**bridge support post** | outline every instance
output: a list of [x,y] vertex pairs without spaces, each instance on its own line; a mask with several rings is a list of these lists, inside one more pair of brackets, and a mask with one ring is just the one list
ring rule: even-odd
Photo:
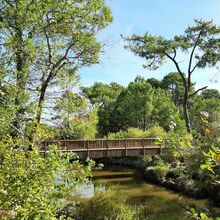
[[144,139],[142,139],[143,152],[144,157],[145,156],[145,152]]
[[89,150],[89,139],[87,142],[87,157],[89,158],[90,157]]
[[109,157],[109,153],[108,140],[106,140],[106,144],[107,152],[107,159]]
[[162,144],[160,144],[160,156],[163,152],[162,151]]
[[127,158],[127,149],[128,146],[127,142],[127,138],[125,141],[125,155]]

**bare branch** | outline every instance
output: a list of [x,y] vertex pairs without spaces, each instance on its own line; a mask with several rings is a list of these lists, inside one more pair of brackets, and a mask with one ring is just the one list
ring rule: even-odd
[[48,60],[50,64],[54,64],[52,62],[52,58],[51,47],[49,38],[45,30],[44,33],[46,38],[48,51]]
[[193,57],[195,50],[198,45],[198,41],[200,38],[203,31],[203,29],[201,30],[200,31],[198,35],[195,43],[192,49],[190,56],[188,70],[188,91],[190,91],[191,85],[191,76],[194,70],[195,70],[197,66],[196,64],[192,70],[191,69]]
[[173,47],[174,54],[173,59],[177,58],[176,57],[176,53],[177,55],[176,51],[175,47],[174,49]]
[[180,68],[176,60],[174,59],[176,58],[171,57],[168,53],[164,52],[165,55],[171,60],[172,60],[176,67],[178,72],[180,75],[184,83],[185,87],[187,87],[187,83],[183,73],[180,69]]
[[196,64],[191,71],[192,74],[194,71],[198,66],[198,64]]
[[198,92],[208,88],[208,86],[204,86],[206,87],[203,87],[197,90],[193,93],[188,96],[189,97],[191,97],[198,93]]

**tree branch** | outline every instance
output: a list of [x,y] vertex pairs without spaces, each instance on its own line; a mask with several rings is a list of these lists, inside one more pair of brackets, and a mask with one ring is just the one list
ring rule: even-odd
[[191,52],[189,61],[188,72],[188,91],[190,91],[191,85],[191,76],[194,70],[195,70],[197,66],[196,64],[192,70],[191,69],[193,57],[195,50],[198,45],[198,41],[200,38],[203,31],[203,29],[201,30],[200,31],[198,35],[195,43]]
[[177,49],[173,48],[174,54],[173,59],[177,58],[176,57],[176,50]]
[[198,93],[198,92],[208,88],[208,86],[204,86],[206,87],[203,87],[197,90],[193,93],[188,96],[191,97]]
[[191,71],[192,74],[194,71],[198,66],[197,64],[196,64]]
[[187,83],[185,78],[184,75],[180,69],[180,68],[176,60],[174,59],[176,58],[171,57],[168,53],[164,51],[164,54],[171,60],[172,60],[176,67],[178,72],[179,72],[180,75],[183,81],[186,88],[187,88]]
[[50,64],[54,64],[52,62],[52,58],[51,47],[48,35],[47,34],[45,30],[45,34],[44,32],[46,39],[48,51],[48,60]]

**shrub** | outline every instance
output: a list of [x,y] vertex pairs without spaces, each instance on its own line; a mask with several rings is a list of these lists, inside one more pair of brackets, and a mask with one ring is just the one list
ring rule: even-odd
[[171,168],[168,173],[167,175],[168,179],[169,177],[174,179],[180,177],[182,174],[182,170],[179,168]]
[[156,155],[154,156],[153,156],[151,164],[153,165],[151,166],[158,166],[156,165],[162,166],[166,165],[165,164],[164,160],[162,159],[160,155]]
[[165,138],[167,137],[167,133],[159,126],[154,126],[145,131],[142,130],[137,128],[128,128],[127,131],[120,131],[116,133],[109,133],[108,137],[106,137],[110,139],[123,138],[142,138],[159,137]]
[[147,170],[150,170],[154,172],[157,178],[162,178],[166,176],[169,170],[169,166],[163,165],[165,166],[156,165],[158,166],[152,166],[147,168]]
[[[90,175],[91,170],[90,166],[86,167],[82,165],[77,161],[71,163],[68,161],[75,155],[67,154],[62,154],[56,150],[56,146],[51,146],[49,151],[45,156],[41,155],[35,147],[30,151],[25,150],[24,146],[16,149],[11,146],[22,146],[19,142],[9,139],[8,141],[0,144],[0,210],[6,210],[15,214],[16,219],[55,219],[57,211],[66,205],[64,197],[71,192],[77,185],[87,181],[86,177]],[[58,182],[58,174],[62,178]]]
[[162,127],[156,125],[154,126],[153,126],[147,130],[149,137],[158,137],[167,138],[167,134]]
[[147,168],[148,171],[153,171],[157,178],[162,178],[166,176],[170,169],[170,168],[169,164],[165,163],[163,159],[158,155],[157,155],[153,157],[151,162],[149,163],[152,165]]
[[145,165],[151,162],[152,161],[152,157],[147,155],[143,156],[138,157],[138,161],[140,164],[141,165]]

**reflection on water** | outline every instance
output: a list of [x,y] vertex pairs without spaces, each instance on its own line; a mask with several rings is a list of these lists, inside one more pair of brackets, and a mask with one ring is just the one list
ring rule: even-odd
[[192,207],[196,207],[200,209],[212,209],[211,203],[207,200],[198,200],[192,199],[185,197],[159,186],[147,183],[142,179],[142,174],[136,170],[131,168],[116,166],[110,166],[100,170],[93,172],[93,183],[89,183],[88,185],[81,186],[74,194],[84,198],[90,198],[94,196],[95,190],[97,187],[104,191],[109,187],[110,187],[118,192],[118,196],[126,197],[128,203],[133,206],[143,206],[146,214],[146,219],[154,220],[178,220],[184,219],[185,207],[188,206]]
[[76,196],[84,198],[90,198],[94,197],[95,194],[94,185],[93,183],[90,183],[82,185],[75,189],[74,193],[72,194],[75,196]]
[[[95,194],[95,186],[93,182],[91,182],[87,184],[84,184],[75,189],[75,191],[71,194],[74,196],[80,197],[83,198],[93,198]],[[104,192],[106,190],[106,186],[104,185],[100,185],[102,186],[98,186],[99,190]]]

